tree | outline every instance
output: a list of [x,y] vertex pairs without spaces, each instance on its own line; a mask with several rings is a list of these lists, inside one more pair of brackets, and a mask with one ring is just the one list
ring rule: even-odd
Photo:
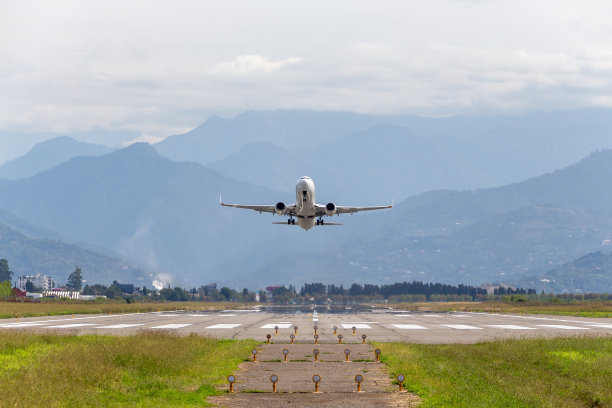
[[82,277],[81,268],[78,266],[76,266],[75,271],[70,274],[66,286],[69,290],[78,291],[80,291],[82,286]]
[[219,292],[225,299],[225,300],[229,301],[232,295],[232,293],[233,291],[228,287],[223,286],[219,291]]
[[4,282],[7,281],[10,283],[12,279],[12,276],[13,272],[9,269],[8,261],[5,259],[0,259],[0,282]]

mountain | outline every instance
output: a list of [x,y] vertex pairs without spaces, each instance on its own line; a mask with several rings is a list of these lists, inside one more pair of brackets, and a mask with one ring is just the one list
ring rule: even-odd
[[222,160],[249,144],[256,142],[270,142],[284,149],[291,150],[307,146],[318,145],[328,140],[382,123],[380,117],[343,112],[322,112],[299,110],[277,110],[273,111],[249,111],[230,119],[226,119],[215,116],[210,117],[205,123],[185,134],[170,136],[154,146],[164,156],[177,161],[192,161],[207,165],[213,162]]
[[56,166],[74,157],[81,156],[97,156],[109,153],[115,149],[104,146],[95,144],[81,142],[67,136],[60,136],[34,145],[30,151],[25,155],[9,161],[0,166],[0,178],[14,180],[30,177],[40,172]]
[[264,203],[276,202],[280,196],[289,201],[292,197],[287,195],[233,180],[195,163],[177,163],[162,157],[149,145],[139,143],[100,157],[77,157],[61,165],[30,178],[0,184],[0,207],[33,224],[39,225],[81,245],[104,247],[135,263],[143,265],[170,280],[172,274],[175,284],[189,282],[201,283],[217,279],[225,273],[218,268],[228,260],[247,254],[244,262],[255,265],[276,249],[272,246],[261,252],[249,253],[249,248],[273,236],[279,227],[269,224],[273,219],[270,214],[263,228],[255,213],[223,208],[218,203],[220,193],[236,200],[251,200]]
[[[518,283],[524,285],[548,292],[560,292],[565,291],[582,293],[586,292],[599,293],[612,293],[612,253],[597,251],[585,255],[542,274],[520,280]],[[606,240],[602,246],[608,246],[610,241]]]
[[8,259],[10,268],[14,272],[13,279],[24,274],[45,274],[50,276],[60,285],[67,281],[68,275],[74,271],[76,265],[81,266],[84,280],[91,282],[110,284],[114,280],[122,282],[127,280],[140,285],[151,280],[145,272],[126,263],[116,258],[110,257],[83,249],[77,246],[53,240],[43,240],[31,238],[0,222],[0,258]]
[[[471,118],[467,117],[429,118],[355,115],[346,118],[337,113],[279,111],[271,112],[249,112],[232,119],[213,119],[186,135],[169,138],[156,146],[161,153],[176,160],[189,160],[199,162],[235,178],[275,189],[290,191],[296,179],[303,175],[311,176],[317,183],[318,196],[324,201],[329,200],[375,204],[393,198],[400,201],[416,194],[436,189],[470,189],[499,186],[533,177],[571,164],[598,148],[612,146],[608,131],[612,126],[612,115],[608,109],[583,111],[553,112],[511,117]],[[350,119],[357,130],[328,125]],[[165,143],[179,146],[182,153],[165,150]],[[304,134],[310,128],[316,123],[321,127],[316,133]],[[285,124],[295,116],[295,129]]]
[[[360,220],[358,231],[344,241],[332,243],[315,257],[304,254],[293,259],[293,273],[298,284],[310,276],[319,277],[326,282],[350,281],[387,282],[415,279],[456,283],[510,282],[547,271],[585,253],[598,250],[603,242],[612,238],[612,190],[606,181],[612,178],[612,150],[605,150],[594,153],[574,165],[555,172],[502,187],[469,191],[436,191],[414,197],[404,201],[390,211],[379,214],[370,214]],[[279,276],[286,267],[281,258],[270,260],[256,275],[265,277]]]

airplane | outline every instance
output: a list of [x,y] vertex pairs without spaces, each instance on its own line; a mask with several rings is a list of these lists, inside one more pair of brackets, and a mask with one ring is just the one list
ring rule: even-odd
[[315,187],[314,182],[310,177],[304,176],[297,181],[296,188],[296,203],[289,205],[279,201],[276,205],[249,205],[231,204],[223,203],[220,196],[220,204],[223,206],[254,210],[261,213],[266,212],[282,216],[286,215],[290,216],[287,222],[275,222],[272,224],[277,224],[296,225],[294,217],[297,217],[297,224],[306,231],[310,229],[314,226],[335,225],[341,225],[343,224],[323,221],[323,217],[343,214],[347,213],[352,215],[355,212],[386,209],[392,208],[393,205],[385,206],[363,207],[357,207],[337,206],[331,202],[324,205],[315,203]]

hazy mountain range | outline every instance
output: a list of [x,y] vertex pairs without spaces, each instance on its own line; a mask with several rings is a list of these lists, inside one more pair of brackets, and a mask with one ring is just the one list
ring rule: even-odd
[[[21,259],[11,252],[20,268],[35,267],[24,262],[29,250],[33,259],[43,259],[28,238],[37,242],[77,244],[89,254],[115,260],[100,262],[103,268],[83,267],[90,280],[108,281],[118,265],[140,265],[142,270],[123,276],[132,280],[144,277],[187,287],[214,281],[237,287],[259,288],[274,283],[332,282],[345,284],[353,281],[385,283],[411,279],[459,283],[503,282],[557,290],[612,290],[612,272],[581,271],[572,279],[555,270],[586,254],[606,249],[612,233],[612,192],[607,182],[612,176],[612,150],[592,152],[599,147],[611,147],[609,111],[595,110],[508,118],[442,118],[390,117],[299,111],[250,112],[233,119],[212,118],[186,135],[173,136],[153,147],[140,143],[117,151],[64,139],[51,140],[0,168],[13,168],[11,180],[0,180],[0,222],[9,225],[15,243],[23,249]],[[307,233],[297,228],[270,224],[279,217],[218,206],[220,193],[225,201],[256,204],[294,201],[294,181],[303,174],[315,178],[318,201],[347,205],[386,204],[395,197],[394,210],[334,218],[345,226],[316,228]],[[57,257],[67,260],[66,250],[54,249]],[[78,258],[72,257],[65,264],[67,268]],[[464,189],[505,184],[502,187]]]

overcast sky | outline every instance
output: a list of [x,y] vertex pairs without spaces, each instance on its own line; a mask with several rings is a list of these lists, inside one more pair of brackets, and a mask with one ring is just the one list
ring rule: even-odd
[[383,1],[136,1],[0,1],[0,131],[86,132],[94,128],[133,130],[146,141],[185,131],[203,122],[211,114],[230,115],[249,109],[299,108],[377,113],[436,115],[505,113],[597,106],[612,107],[612,1],[463,0]]

